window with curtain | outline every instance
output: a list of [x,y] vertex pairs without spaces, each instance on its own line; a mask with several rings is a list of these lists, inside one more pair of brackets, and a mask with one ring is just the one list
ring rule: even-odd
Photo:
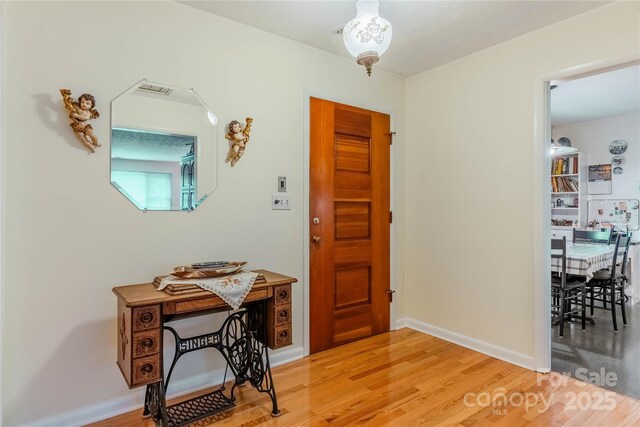
[[125,188],[132,201],[135,200],[136,204],[140,209],[157,210],[170,210],[172,205],[171,173],[111,171],[111,181],[117,183],[121,188]]

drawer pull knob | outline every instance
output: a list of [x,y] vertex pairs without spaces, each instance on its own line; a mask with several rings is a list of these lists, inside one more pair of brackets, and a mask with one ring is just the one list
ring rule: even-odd
[[142,314],[140,318],[141,322],[146,323],[150,323],[153,319],[154,318],[153,313],[149,312],[146,312]]
[[150,338],[146,338],[141,341],[141,346],[146,349],[147,349],[153,346],[153,340]]
[[153,365],[148,363],[146,364],[145,364],[141,367],[141,371],[145,374],[149,374],[153,372]]

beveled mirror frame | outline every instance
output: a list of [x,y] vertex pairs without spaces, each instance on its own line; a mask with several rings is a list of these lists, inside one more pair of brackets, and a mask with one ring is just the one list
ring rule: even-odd
[[[143,78],[111,101],[110,142],[110,182],[119,192],[140,210],[183,211],[189,212],[199,206],[216,188],[218,172],[218,119],[195,90],[151,82]],[[145,197],[135,197],[130,193],[137,189],[135,184],[125,184],[123,176],[133,175],[132,179],[146,183]],[[156,205],[146,200],[154,185],[164,187],[164,199]],[[187,169],[191,178],[186,187],[183,178]],[[156,179],[156,184],[148,184],[151,179]],[[120,181],[114,179],[114,175],[120,175]],[[160,175],[170,175],[169,181]]]

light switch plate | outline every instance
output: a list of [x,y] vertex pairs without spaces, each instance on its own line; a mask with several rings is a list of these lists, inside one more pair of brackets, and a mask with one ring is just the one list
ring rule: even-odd
[[279,176],[278,179],[278,192],[286,192],[286,177],[282,176]]
[[290,210],[289,197],[288,193],[273,193],[272,196],[272,210]]

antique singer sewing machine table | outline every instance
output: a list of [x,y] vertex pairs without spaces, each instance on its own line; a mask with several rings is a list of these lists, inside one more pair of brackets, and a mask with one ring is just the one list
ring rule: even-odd
[[[279,415],[275,390],[272,381],[267,348],[277,349],[291,344],[291,286],[297,279],[265,270],[254,270],[264,275],[266,282],[255,284],[245,299],[241,308],[228,316],[219,330],[198,336],[183,338],[166,323],[182,318],[232,310],[221,298],[206,290],[173,296],[159,290],[151,283],[114,287],[113,291],[118,298],[118,365],[129,388],[147,386],[144,413],[153,417],[157,425],[165,427],[177,427],[214,414],[234,406],[234,388],[247,382],[260,392],[268,394],[272,402],[272,415]],[[223,395],[223,389],[174,405],[167,407],[165,393],[175,364],[183,354],[211,347],[221,352],[227,363],[227,367],[236,378],[229,397]],[[163,344],[163,329],[173,333],[176,348],[171,366],[165,379],[162,354]]]

